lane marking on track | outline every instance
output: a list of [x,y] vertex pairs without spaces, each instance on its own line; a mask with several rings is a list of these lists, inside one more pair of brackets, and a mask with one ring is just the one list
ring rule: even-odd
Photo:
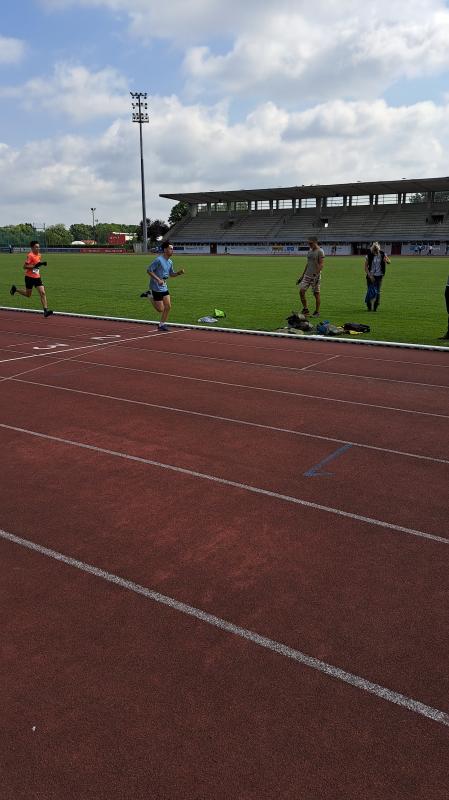
[[342,357],[339,355],[336,355],[328,357],[321,359],[321,360],[308,365],[299,370],[301,371],[307,371],[320,364],[328,362],[328,361],[337,359]]
[[428,412],[377,404],[367,403],[360,401],[348,400],[315,395],[310,394],[250,385],[227,382],[163,372],[154,370],[127,367],[101,362],[84,361],[80,359],[75,358],[76,362],[88,364],[94,364],[112,369],[124,370],[167,377],[183,380],[244,389],[244,390],[257,391],[311,399],[316,399],[331,402],[393,411],[403,413],[434,417],[438,418],[449,419],[449,415],[432,412]]
[[307,477],[317,477],[330,476],[334,474],[334,473],[326,471],[321,471],[322,467],[334,460],[340,456],[352,447],[352,445],[346,444],[335,451],[318,463],[302,474]]
[[318,375],[319,374],[343,377],[348,377],[373,381],[378,381],[410,385],[431,388],[445,389],[449,391],[449,385],[445,385],[431,384],[422,382],[382,377],[377,377],[369,375],[354,374],[348,373],[327,371],[323,370],[318,370],[310,368],[310,371]]
[[33,346],[33,350],[45,351],[50,350],[54,350],[61,347],[66,348],[70,348],[68,347],[70,346],[65,343],[52,343],[54,344],[50,344],[39,346]]
[[[71,357],[57,359],[47,362],[36,367],[19,372],[9,376],[0,376],[0,382],[13,380],[19,377],[45,368],[50,365],[54,365],[75,360],[76,357],[70,356]],[[119,344],[122,342],[104,342],[98,345],[92,345],[87,347],[95,347],[115,344]],[[154,336],[167,335],[166,333],[162,334],[156,333],[153,332],[144,338],[150,338]]]
[[158,592],[95,566],[0,529],[0,538],[96,577],[123,589],[131,591],[152,601],[212,626],[224,632],[235,635],[252,643],[317,671],[327,676],[341,681],[351,686],[374,695],[380,699],[399,706],[433,721],[449,727],[449,714],[355,674],[323,661],[256,632],[239,626],[227,620]]
[[[374,380],[383,381],[391,383],[408,384],[431,388],[436,388],[449,389],[449,385],[443,385],[423,383],[390,378],[376,378],[372,376],[327,371],[323,370],[312,370],[315,364],[307,365],[303,367],[294,367],[277,364],[246,361],[215,356],[208,356],[191,353],[185,353],[177,351],[171,351],[152,348],[142,348],[130,347],[123,349],[128,349],[134,351],[149,353],[153,353],[164,356],[168,355],[186,359],[193,359],[215,361],[246,366],[259,367],[262,369],[276,369],[294,372],[300,374],[307,371],[316,372],[316,374],[331,375],[342,377],[350,377],[367,380]],[[334,356],[323,361],[326,361],[335,358],[341,358],[344,356]]]
[[393,531],[431,540],[441,544],[449,545],[449,539],[433,534],[350,512],[261,488],[193,470],[125,453],[39,432],[0,422],[0,428],[42,439],[134,462],[151,466],[225,486],[229,486],[243,491],[324,512]]
[[[186,409],[122,397],[62,386],[56,384],[46,383],[10,376],[9,381],[19,383],[89,396],[146,407],[182,414],[200,417],[255,428],[341,444],[345,446],[342,450],[351,447],[362,448],[390,454],[438,463],[449,464],[449,459],[435,457],[387,448],[320,435],[266,424]],[[96,366],[95,362],[83,362],[92,368]],[[73,371],[63,373],[63,378],[68,374],[73,374]],[[73,364],[77,362],[70,359]]]
[[[153,331],[149,334],[121,339],[118,341],[109,341],[88,345],[79,346],[79,347],[68,348],[65,352],[74,352],[82,350],[88,350],[96,348],[116,345],[125,343],[129,341],[143,340],[157,336],[167,337],[167,335],[172,335],[178,333],[185,333],[185,331],[177,329],[177,330],[163,332]],[[10,363],[14,361],[38,358],[43,358],[49,355],[53,355],[53,353],[44,353],[32,354],[9,359],[0,360],[0,364]]]
[[[241,344],[232,342],[226,346],[232,346],[232,349],[239,348],[261,350],[282,353],[295,353],[308,354],[316,347],[316,342],[310,343],[308,349],[301,349],[301,345],[307,344],[307,341],[297,339],[293,341],[297,348],[269,347],[249,343]],[[438,368],[449,369],[449,364],[435,364],[418,361],[403,360],[376,356],[367,356],[354,354],[342,353],[338,357],[343,359],[347,358],[349,359],[369,361],[376,361],[417,366],[433,367]],[[222,338],[218,337],[214,339],[209,336],[200,336],[200,331],[196,331],[196,337],[202,342],[214,344],[219,342],[223,343]],[[280,345],[285,344],[285,340],[278,340]],[[330,353],[322,352],[322,356]],[[348,341],[348,345],[354,344]]]

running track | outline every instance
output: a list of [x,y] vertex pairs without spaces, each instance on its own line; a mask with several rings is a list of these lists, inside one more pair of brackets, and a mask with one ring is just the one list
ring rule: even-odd
[[2,635],[1,781],[4,800],[117,800],[275,800],[447,800],[449,793],[448,607],[449,361],[446,353],[309,342],[180,329],[161,335],[150,325],[4,312],[0,312],[0,433],[2,464],[0,523]]

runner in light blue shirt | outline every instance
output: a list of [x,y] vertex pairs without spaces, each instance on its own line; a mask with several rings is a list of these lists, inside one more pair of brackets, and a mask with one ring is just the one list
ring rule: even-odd
[[168,331],[169,329],[166,323],[171,307],[171,301],[167,283],[168,277],[176,277],[185,273],[184,268],[178,271],[174,271],[171,257],[173,253],[173,247],[170,242],[164,241],[162,244],[163,254],[157,257],[147,268],[147,272],[150,277],[149,290],[141,295],[149,298],[156,311],[161,314],[161,319],[158,328],[161,331]]

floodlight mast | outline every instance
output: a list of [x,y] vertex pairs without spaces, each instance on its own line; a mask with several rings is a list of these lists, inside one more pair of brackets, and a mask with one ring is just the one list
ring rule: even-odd
[[95,216],[96,207],[91,207],[92,217],[92,224],[93,238],[94,242],[96,240],[95,221],[94,214]]
[[145,193],[144,163],[143,154],[142,124],[149,122],[147,98],[147,93],[137,92],[129,92],[133,100],[132,107],[134,110],[132,116],[132,121],[139,123],[140,145],[141,180],[142,206],[142,215],[143,251],[146,253],[148,249],[147,234],[146,212]]

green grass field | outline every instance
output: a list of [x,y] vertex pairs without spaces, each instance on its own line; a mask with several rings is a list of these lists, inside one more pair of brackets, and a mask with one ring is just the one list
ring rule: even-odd
[[[449,258],[418,257],[393,259],[383,283],[381,306],[376,314],[368,314],[364,302],[366,288],[362,257],[327,257],[323,271],[321,317],[338,325],[349,321],[370,323],[371,333],[356,338],[438,345],[446,344],[437,340],[447,330],[447,317],[444,299],[444,291],[449,271]],[[305,257],[186,256],[178,255],[174,259],[175,269],[185,268],[186,274],[169,282],[173,306],[169,321],[196,324],[199,317],[212,314],[216,306],[226,312],[226,319],[219,323],[229,327],[273,331],[283,328],[290,312],[301,308],[296,281],[305,264]],[[149,257],[140,256],[93,254],[47,254],[48,266],[42,270],[50,307],[54,310],[140,319],[156,319],[156,314],[147,300],[140,299],[139,294],[147,288],[146,266],[150,261]],[[10,297],[9,290],[11,284],[23,285],[23,254],[0,254],[0,272],[1,306],[41,308],[36,292],[29,301],[18,295]],[[309,297],[309,308],[314,309],[313,296]]]

